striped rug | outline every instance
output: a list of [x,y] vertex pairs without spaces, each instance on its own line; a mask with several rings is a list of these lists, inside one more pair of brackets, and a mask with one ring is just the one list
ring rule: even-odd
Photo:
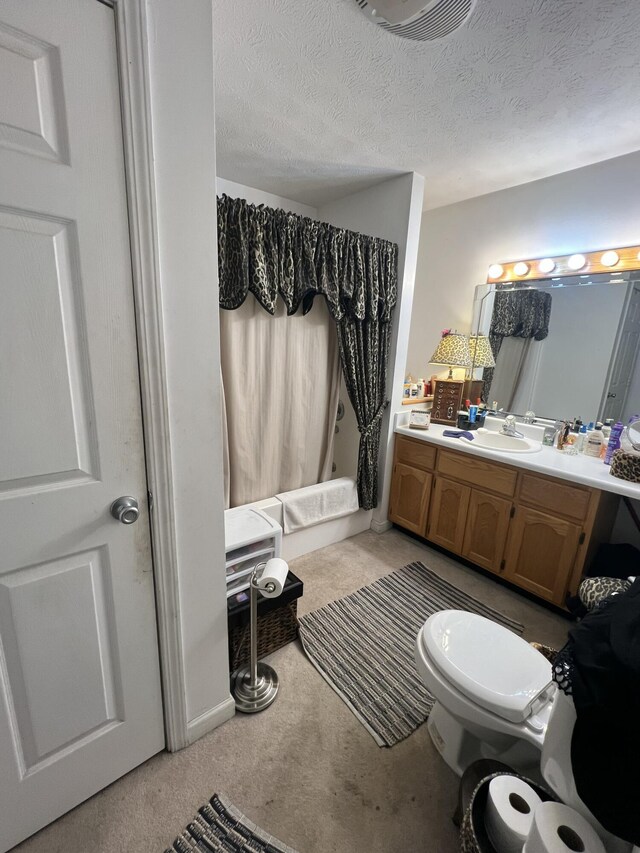
[[263,830],[251,821],[221,794],[215,794],[208,803],[201,807],[193,820],[165,853],[194,853],[198,851],[219,851],[219,853],[248,853],[297,853],[294,849],[284,844]]
[[523,625],[506,617],[450,584],[420,562],[414,562],[347,596],[299,618],[302,646],[310,660],[381,746],[392,746],[408,736],[427,719],[435,700],[425,687],[417,671],[414,659],[414,646],[419,630],[430,614],[446,609],[461,609],[485,616],[522,635]]

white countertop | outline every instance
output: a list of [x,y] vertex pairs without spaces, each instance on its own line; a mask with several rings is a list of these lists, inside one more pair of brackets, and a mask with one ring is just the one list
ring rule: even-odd
[[610,466],[604,464],[602,460],[580,454],[576,456],[569,456],[553,447],[542,446],[539,451],[532,453],[510,453],[477,446],[465,438],[454,438],[443,436],[443,431],[454,428],[432,423],[428,430],[413,429],[405,425],[401,425],[403,420],[408,421],[408,415],[400,412],[396,417],[395,432],[425,442],[524,469],[640,500],[640,484],[627,481],[614,477],[610,473]]

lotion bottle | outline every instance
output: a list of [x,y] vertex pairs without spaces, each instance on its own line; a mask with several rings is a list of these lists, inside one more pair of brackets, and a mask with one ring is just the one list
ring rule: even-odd
[[602,426],[598,424],[588,435],[585,451],[585,455],[595,458],[599,458],[603,443],[602,436]]

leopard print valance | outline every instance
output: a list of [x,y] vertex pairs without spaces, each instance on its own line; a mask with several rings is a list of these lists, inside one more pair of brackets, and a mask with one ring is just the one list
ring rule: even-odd
[[290,315],[295,313],[302,304],[303,313],[309,312],[316,294],[324,296],[331,314],[338,323],[345,317],[356,320],[373,319],[386,323],[390,321],[397,297],[397,245],[388,241],[339,228],[278,209],[252,205],[243,199],[232,199],[223,194],[218,200],[218,252],[220,307],[232,310],[240,306],[250,291],[268,313],[274,314],[278,295],[282,298]]
[[532,338],[539,341],[544,339],[548,336],[552,297],[549,292],[538,290],[529,289],[503,292],[496,291],[490,330],[490,336]]

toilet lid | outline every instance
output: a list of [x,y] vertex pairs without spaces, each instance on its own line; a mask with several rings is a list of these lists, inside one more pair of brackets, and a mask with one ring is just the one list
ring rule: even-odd
[[431,661],[450,683],[474,702],[503,718],[515,722],[523,722],[531,713],[539,710],[540,702],[552,681],[551,665],[541,654],[520,637],[497,623],[476,614],[455,610],[445,610],[432,615],[424,625],[421,633],[423,645]]

